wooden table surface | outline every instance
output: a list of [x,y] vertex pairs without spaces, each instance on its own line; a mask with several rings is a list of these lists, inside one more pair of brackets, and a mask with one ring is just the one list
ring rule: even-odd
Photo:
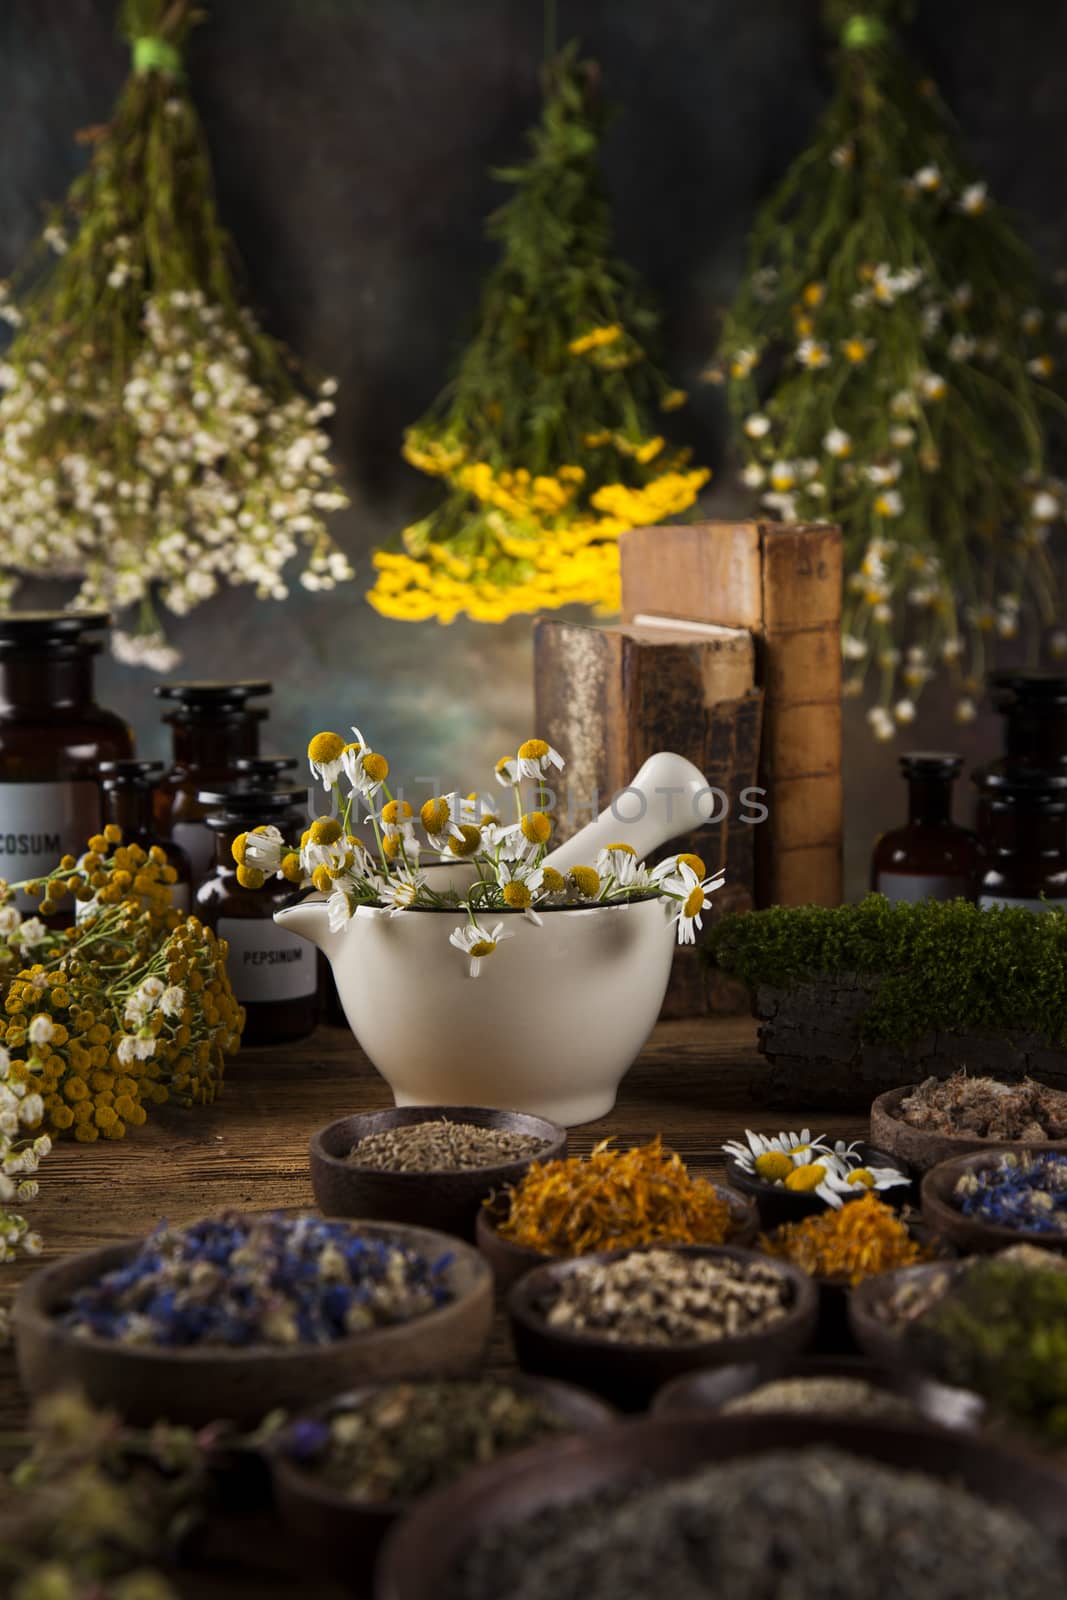
[[[311,1133],[340,1115],[392,1106],[391,1093],[344,1029],[323,1027],[297,1045],[244,1050],[230,1065],[224,1094],[214,1106],[188,1111],[166,1108],[152,1112],[149,1122],[124,1141],[83,1146],[61,1141],[41,1166],[41,1194],[31,1210],[33,1224],[45,1238],[45,1260],[92,1246],[142,1235],[163,1218],[180,1222],[226,1206],[256,1209],[313,1204],[306,1151]],[[766,1132],[811,1121],[799,1107],[794,1115],[755,1109],[752,1089],[764,1068],[755,1046],[755,1024],[746,1018],[705,1018],[659,1024],[623,1084],[612,1114],[571,1132],[571,1154],[587,1153],[595,1142],[611,1134],[622,1146],[646,1141],[659,1131],[695,1171],[721,1175],[720,1144],[748,1126]],[[212,1580],[201,1574],[187,1592],[199,1600],[262,1598],[298,1592],[293,1576],[220,1569]],[[26,1426],[26,1409],[10,1349],[0,1350],[0,1434]],[[866,1136],[866,1125],[855,1117],[819,1116],[814,1131],[848,1139]],[[506,1369],[512,1358],[503,1319],[499,1315],[489,1362],[497,1371]],[[12,1292],[35,1263],[23,1259],[0,1268],[0,1296]],[[338,1591],[299,1581],[301,1600],[324,1600]]]

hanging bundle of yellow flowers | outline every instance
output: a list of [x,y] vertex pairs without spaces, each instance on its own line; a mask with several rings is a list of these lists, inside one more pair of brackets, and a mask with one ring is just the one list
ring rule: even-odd
[[607,612],[618,607],[618,535],[630,527],[660,523],[690,507],[710,473],[690,465],[688,451],[671,448],[661,430],[662,416],[685,404],[685,392],[671,387],[649,360],[644,344],[658,320],[643,302],[634,272],[610,256],[610,217],[597,172],[603,116],[595,92],[596,68],[579,61],[572,45],[547,66],[542,121],[531,133],[532,155],[525,165],[496,174],[516,188],[512,199],[489,221],[490,236],[500,241],[503,256],[486,285],[480,323],[452,385],[406,436],[404,454],[413,467],[442,481],[446,496],[428,516],[405,529],[398,548],[377,551],[377,580],[368,598],[379,612],[394,619],[451,621],[462,613],[486,623],[579,601]]

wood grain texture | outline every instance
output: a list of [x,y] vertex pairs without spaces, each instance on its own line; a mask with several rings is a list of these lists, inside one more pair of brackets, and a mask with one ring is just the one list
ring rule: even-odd
[[[313,1205],[307,1149],[311,1134],[343,1114],[390,1108],[393,1097],[346,1030],[324,1027],[296,1046],[243,1051],[230,1066],[224,1094],[216,1105],[189,1113],[165,1108],[123,1142],[82,1146],[62,1141],[42,1165],[40,1199],[33,1205],[33,1222],[46,1239],[45,1262],[67,1253],[143,1235],[163,1217],[178,1222],[227,1207],[258,1208]],[[697,1172],[723,1178],[719,1146],[746,1126],[772,1133],[789,1120],[789,1113],[756,1110],[753,1101],[768,1071],[755,1046],[755,1023],[748,1017],[712,1017],[659,1023],[623,1084],[612,1115],[569,1133],[570,1153],[584,1154],[609,1134],[623,1147],[661,1134]],[[227,1518],[223,1537],[209,1547],[209,1565],[178,1581],[183,1600],[279,1600],[299,1590],[304,1600],[338,1600],[344,1591],[308,1572],[302,1554],[267,1518],[251,1516],[244,1521]],[[0,1350],[0,1432],[26,1427],[27,1413],[10,1348]],[[515,1371],[505,1318],[498,1308],[488,1365],[496,1373]],[[815,1131],[852,1139],[867,1134],[865,1117],[824,1116]],[[36,1265],[24,1258],[4,1267],[0,1288],[10,1294]],[[793,1120],[811,1121],[799,1103]]]

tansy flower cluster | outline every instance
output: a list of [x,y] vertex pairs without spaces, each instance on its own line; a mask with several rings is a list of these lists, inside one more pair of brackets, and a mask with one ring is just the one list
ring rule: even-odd
[[1045,433],[1064,405],[1056,391],[1067,312],[1054,317],[1041,304],[1034,263],[1006,214],[966,169],[946,112],[929,81],[918,82],[890,35],[897,0],[876,0],[876,27],[845,32],[837,92],[809,148],[786,177],[754,226],[748,275],[725,324],[721,361],[708,375],[726,383],[746,461],[741,477],[767,510],[786,520],[837,522],[844,530],[847,577],[843,640],[847,695],[873,694],[868,719],[877,739],[913,722],[923,687],[942,671],[955,683],[957,719],[973,720],[978,688],[1000,641],[1042,632],[1050,656],[1067,656],[1053,539],[1065,523],[1067,485],[1050,471]]
[[[239,883],[254,890],[275,874],[300,887],[313,887],[326,897],[330,927],[341,931],[361,907],[376,907],[395,915],[421,908],[464,910],[467,920],[452,929],[448,941],[468,960],[471,977],[512,933],[503,920],[488,925],[493,914],[520,915],[539,928],[551,910],[661,897],[675,901],[678,942],[694,942],[711,895],[723,882],[722,872],[708,877],[703,861],[693,853],[676,854],[649,869],[625,841],[601,848],[594,863],[559,871],[547,861],[555,823],[547,784],[565,766],[561,754],[539,738],[530,739],[496,764],[494,777],[504,793],[500,810],[489,795],[432,795],[418,809],[388,788],[389,763],[354,726],[351,742],[334,732],[320,732],[309,742],[308,757],[312,774],[334,798],[338,815],[318,817],[297,841],[287,841],[274,825],[262,825],[238,836],[232,845]],[[467,865],[466,888],[435,888],[424,861]],[[370,834],[360,837],[359,811]]]
[[[5,985],[0,1022],[0,1202],[33,1199],[36,1184],[12,1181],[33,1174],[52,1137],[68,1135],[83,1143],[118,1139],[145,1122],[149,1106],[171,1102],[186,1106],[213,1101],[221,1085],[225,1056],[238,1048],[245,1015],[233,997],[226,970],[226,945],[194,917],[184,917],[169,904],[175,874],[159,846],[147,853],[136,845],[123,846],[120,830],[111,824],[80,857],[67,856],[41,880],[0,885],[0,979]],[[74,899],[82,913],[74,927],[55,929],[44,921]],[[27,1238],[22,1220],[0,1211],[0,1242]],[[39,915],[22,915],[13,902],[16,889],[39,896]]]
[[654,370],[644,347],[658,320],[643,306],[633,272],[607,255],[611,221],[597,171],[600,118],[589,68],[569,49],[550,67],[542,123],[531,133],[532,155],[527,164],[501,175],[515,186],[515,196],[491,219],[490,232],[502,245],[502,259],[487,283],[480,325],[451,388],[405,437],[404,455],[411,465],[441,482],[446,494],[436,509],[404,530],[399,547],[375,553],[377,579],[368,599],[383,615],[404,620],[450,622],[461,614],[486,622],[577,602],[612,611],[619,603],[617,536],[628,528],[660,523],[690,508],[710,474],[689,464],[688,451],[670,448],[659,424],[687,398]]
[[[264,333],[236,296],[231,247],[215,216],[208,153],[178,65],[133,73],[85,171],[47,225],[17,291],[0,284],[0,315],[15,331],[0,370],[0,571],[0,600],[9,604],[21,575],[83,577],[74,605],[119,613],[137,607],[138,629],[116,635],[115,651],[123,661],[168,671],[178,658],[162,635],[155,602],[181,615],[233,584],[252,584],[260,598],[285,598],[289,562],[304,555],[303,586],[323,590],[353,574],[326,531],[325,517],[348,503],[336,480],[322,423],[334,410],[332,380],[314,392],[294,376],[292,357]],[[135,33],[159,33],[178,50],[190,25],[191,9],[147,0],[129,14]]]

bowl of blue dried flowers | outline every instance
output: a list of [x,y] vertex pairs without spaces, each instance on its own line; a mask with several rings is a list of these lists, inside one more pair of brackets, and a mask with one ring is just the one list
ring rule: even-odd
[[23,1386],[33,1398],[60,1388],[77,1386],[93,1404],[112,1409],[132,1424],[149,1424],[161,1417],[195,1427],[218,1419],[251,1426],[272,1410],[302,1407],[360,1383],[426,1375],[460,1376],[476,1370],[488,1339],[492,1315],[492,1276],[477,1250],[432,1230],[366,1221],[326,1220],[305,1213],[227,1213],[179,1227],[162,1224],[148,1238],[85,1252],[45,1267],[26,1280],[17,1297],[13,1315],[17,1360]]
[[1024,1242],[1048,1250],[1067,1252],[1067,1155],[1052,1152],[1011,1149],[995,1149],[945,1160],[924,1176],[921,1193],[923,1217],[927,1224],[965,1253],[990,1253]]

